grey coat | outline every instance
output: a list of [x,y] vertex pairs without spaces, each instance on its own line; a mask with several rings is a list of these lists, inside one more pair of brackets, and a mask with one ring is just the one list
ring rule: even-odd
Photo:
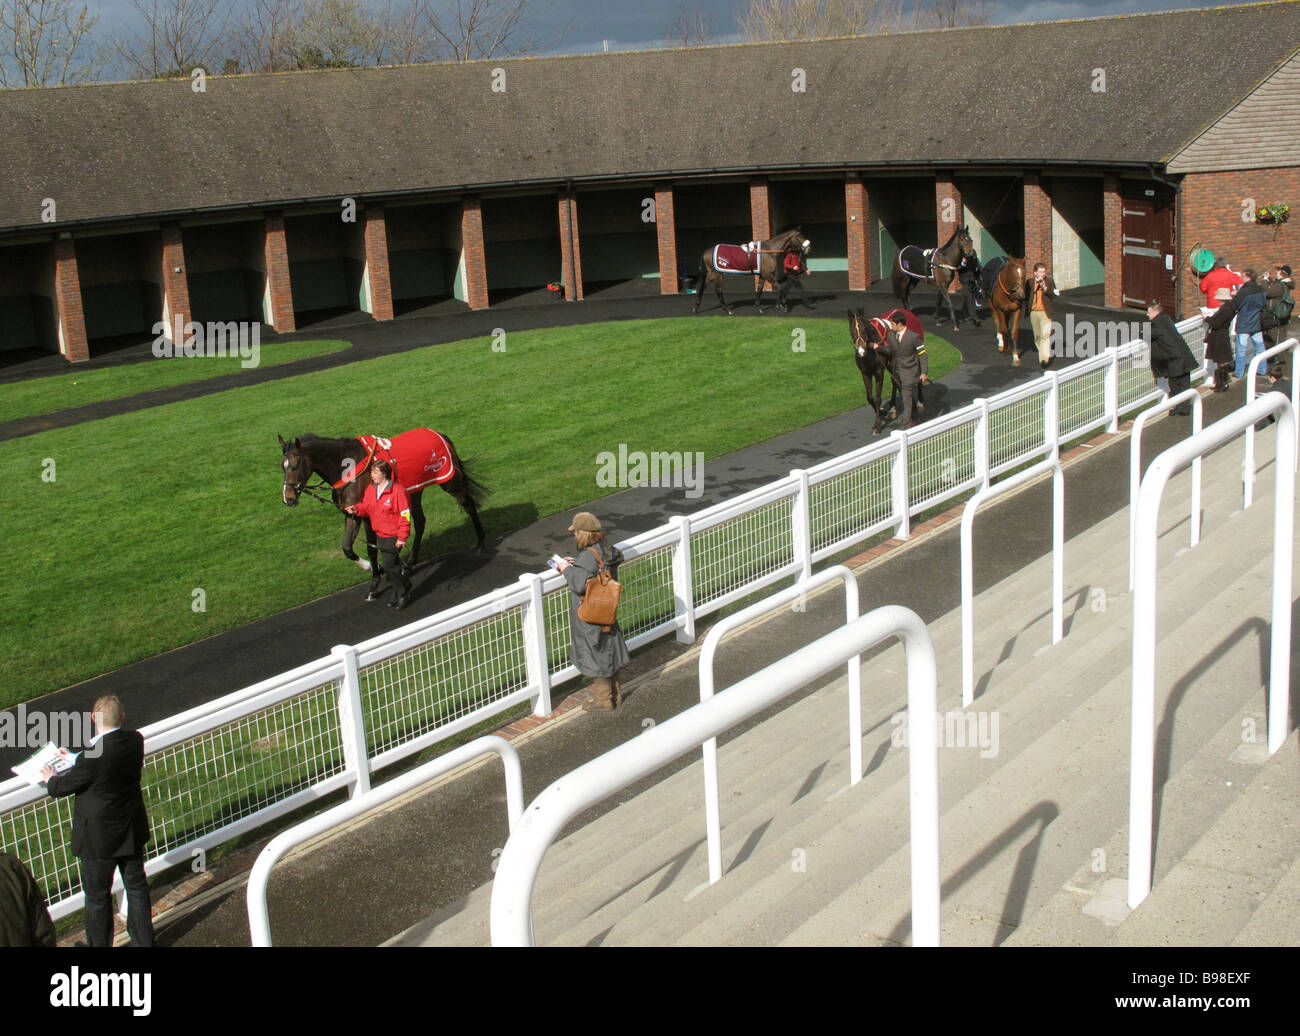
[[[591,549],[585,549],[578,553],[573,564],[564,571],[563,575],[570,589],[570,621],[572,636],[572,662],[582,675],[593,678],[609,678],[629,664],[629,654],[618,624],[613,625],[609,633],[604,633],[601,626],[587,623],[578,618],[577,611],[584,595],[588,579],[596,577],[598,565]],[[618,562],[622,560],[622,555],[603,540],[592,546],[601,551],[613,576],[617,578]]]

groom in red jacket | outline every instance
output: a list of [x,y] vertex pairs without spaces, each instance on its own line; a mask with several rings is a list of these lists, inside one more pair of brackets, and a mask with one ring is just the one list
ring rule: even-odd
[[399,552],[403,549],[410,530],[410,503],[405,489],[394,480],[391,463],[377,458],[371,466],[371,484],[367,489],[361,502],[347,507],[347,512],[363,518],[368,518],[375,533],[384,571],[395,594],[395,600],[389,603],[389,607],[403,609],[410,604],[411,585],[402,574]]

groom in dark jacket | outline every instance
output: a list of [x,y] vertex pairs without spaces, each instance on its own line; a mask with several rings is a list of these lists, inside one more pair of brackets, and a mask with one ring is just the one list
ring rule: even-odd
[[[1171,398],[1191,388],[1190,376],[1197,366],[1197,362],[1170,316],[1164,313],[1161,303],[1154,301],[1148,306],[1147,312],[1151,323],[1150,340],[1150,366],[1154,377],[1167,379]],[[1189,416],[1191,412],[1191,402],[1183,402],[1170,412],[1177,416]]]
[[118,697],[109,695],[95,701],[93,715],[97,736],[91,748],[81,754],[75,765],[57,776],[50,766],[42,772],[48,793],[54,797],[75,795],[71,850],[79,859],[85,902],[86,939],[91,947],[113,945],[113,914],[111,888],[115,870],[120,870],[127,893],[129,935],[133,946],[151,946],[153,942],[150,893],[143,865],[144,850],[151,834],[141,788],[145,740],[139,732],[120,729],[126,714]]

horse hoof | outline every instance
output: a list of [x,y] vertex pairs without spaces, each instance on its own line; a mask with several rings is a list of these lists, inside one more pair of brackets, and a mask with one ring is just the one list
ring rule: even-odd
[[364,600],[368,603],[379,601],[379,594],[374,591],[369,591]]
[[370,562],[368,560],[360,559],[356,559],[355,564],[364,571],[370,571],[372,567]]
[[481,558],[489,556],[489,552],[486,548],[484,544],[480,543],[476,547],[474,551],[474,555]]

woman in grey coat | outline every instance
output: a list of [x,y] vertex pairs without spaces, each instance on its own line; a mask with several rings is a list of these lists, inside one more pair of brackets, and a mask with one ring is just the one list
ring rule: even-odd
[[565,559],[557,564],[570,589],[570,622],[572,637],[572,662],[583,676],[593,678],[592,689],[594,697],[583,705],[585,711],[613,710],[622,702],[620,672],[629,662],[629,654],[617,621],[605,633],[602,626],[583,622],[577,615],[589,579],[596,576],[600,566],[594,553],[598,551],[615,579],[622,554],[607,542],[600,521],[591,512],[582,512],[576,515],[569,529],[574,535],[578,553],[574,559]]

